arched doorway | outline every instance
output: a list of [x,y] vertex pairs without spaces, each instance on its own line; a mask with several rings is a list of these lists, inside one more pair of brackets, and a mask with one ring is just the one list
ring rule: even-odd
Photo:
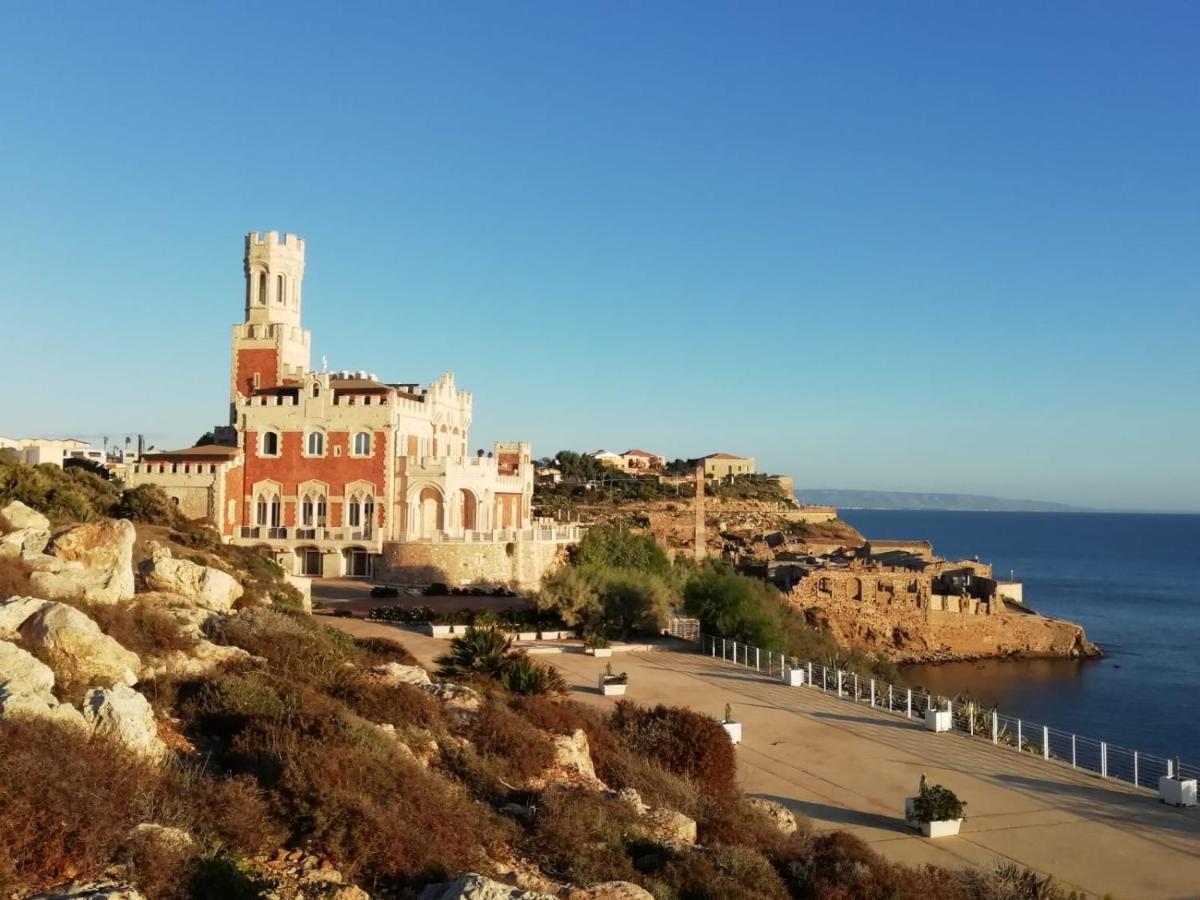
[[371,559],[369,551],[361,547],[350,547],[343,550],[345,561],[345,572],[347,577],[366,578],[371,576]]
[[474,531],[478,529],[477,518],[477,513],[479,504],[477,499],[471,490],[461,489],[461,513],[460,520],[464,531]]
[[442,495],[435,487],[425,487],[420,493],[418,498],[420,529],[420,536],[425,537],[430,537],[437,532],[444,530],[444,513]]

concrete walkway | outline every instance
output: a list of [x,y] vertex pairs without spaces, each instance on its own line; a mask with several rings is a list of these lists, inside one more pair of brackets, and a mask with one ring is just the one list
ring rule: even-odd
[[[963,736],[929,733],[919,724],[845,701],[813,688],[788,688],[753,672],[691,652],[663,650],[599,661],[578,652],[546,657],[569,681],[574,699],[602,707],[615,702],[598,694],[597,678],[607,661],[630,675],[629,699],[645,704],[684,705],[719,718],[727,702],[744,726],[744,743],[737,749],[742,786],[747,794],[776,800],[810,819],[814,829],[851,831],[889,859],[913,865],[928,863],[949,867],[972,865],[988,868],[1005,859],[1054,877],[1065,886],[1099,896],[1110,894],[1121,900],[1200,898],[1200,812],[1162,806],[1150,794]],[[967,820],[959,837],[928,841],[908,829],[902,820],[904,797],[914,794],[921,774],[954,790],[967,804]],[[332,618],[328,623],[358,636],[385,636],[400,641],[426,665],[446,649],[446,643],[384,624]]]

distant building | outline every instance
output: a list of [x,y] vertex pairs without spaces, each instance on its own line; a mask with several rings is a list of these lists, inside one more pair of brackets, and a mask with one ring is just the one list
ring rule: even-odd
[[546,485],[556,485],[561,483],[562,479],[562,473],[561,469],[551,466],[540,466],[535,469],[535,475],[536,483]]
[[625,469],[625,462],[621,455],[615,453],[604,449],[600,449],[586,454],[590,458],[594,459],[603,464],[616,468]]
[[714,453],[695,461],[703,464],[705,478],[725,478],[730,476],[754,474],[756,470],[755,459],[751,457],[741,457],[726,453]]
[[645,470],[660,469],[665,465],[665,457],[638,449],[630,449],[619,455],[624,468]]
[[0,448],[14,451],[20,460],[28,465],[51,464],[61,467],[66,459],[79,459],[103,465],[106,461],[104,451],[87,442],[75,439],[19,438],[0,438]]

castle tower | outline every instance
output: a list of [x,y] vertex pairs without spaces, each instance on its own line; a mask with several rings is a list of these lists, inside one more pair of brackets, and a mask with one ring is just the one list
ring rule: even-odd
[[252,232],[245,236],[244,270],[246,282],[244,322],[233,326],[230,405],[236,407],[238,395],[247,396],[257,389],[272,387],[301,379],[310,365],[310,334],[301,327],[302,282],[304,271],[304,242],[298,235],[268,231],[264,233]]

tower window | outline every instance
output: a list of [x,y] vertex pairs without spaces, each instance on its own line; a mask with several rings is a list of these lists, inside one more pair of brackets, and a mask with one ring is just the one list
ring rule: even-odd
[[371,452],[371,435],[365,432],[355,433],[353,447],[353,453],[358,456],[369,456]]
[[310,456],[324,456],[324,435],[320,432],[315,431],[309,433],[306,438],[306,453]]
[[283,305],[285,298],[285,283],[282,275],[277,275],[276,283],[277,289],[277,296],[276,300],[278,304]]
[[275,456],[279,455],[279,437],[278,433],[271,431],[263,432],[261,443],[261,456]]
[[265,272],[259,274],[258,283],[258,288],[257,303],[260,305],[265,305],[267,292],[267,277]]
[[311,389],[311,397],[315,398],[319,397],[320,391],[320,387],[318,383],[314,382]]

